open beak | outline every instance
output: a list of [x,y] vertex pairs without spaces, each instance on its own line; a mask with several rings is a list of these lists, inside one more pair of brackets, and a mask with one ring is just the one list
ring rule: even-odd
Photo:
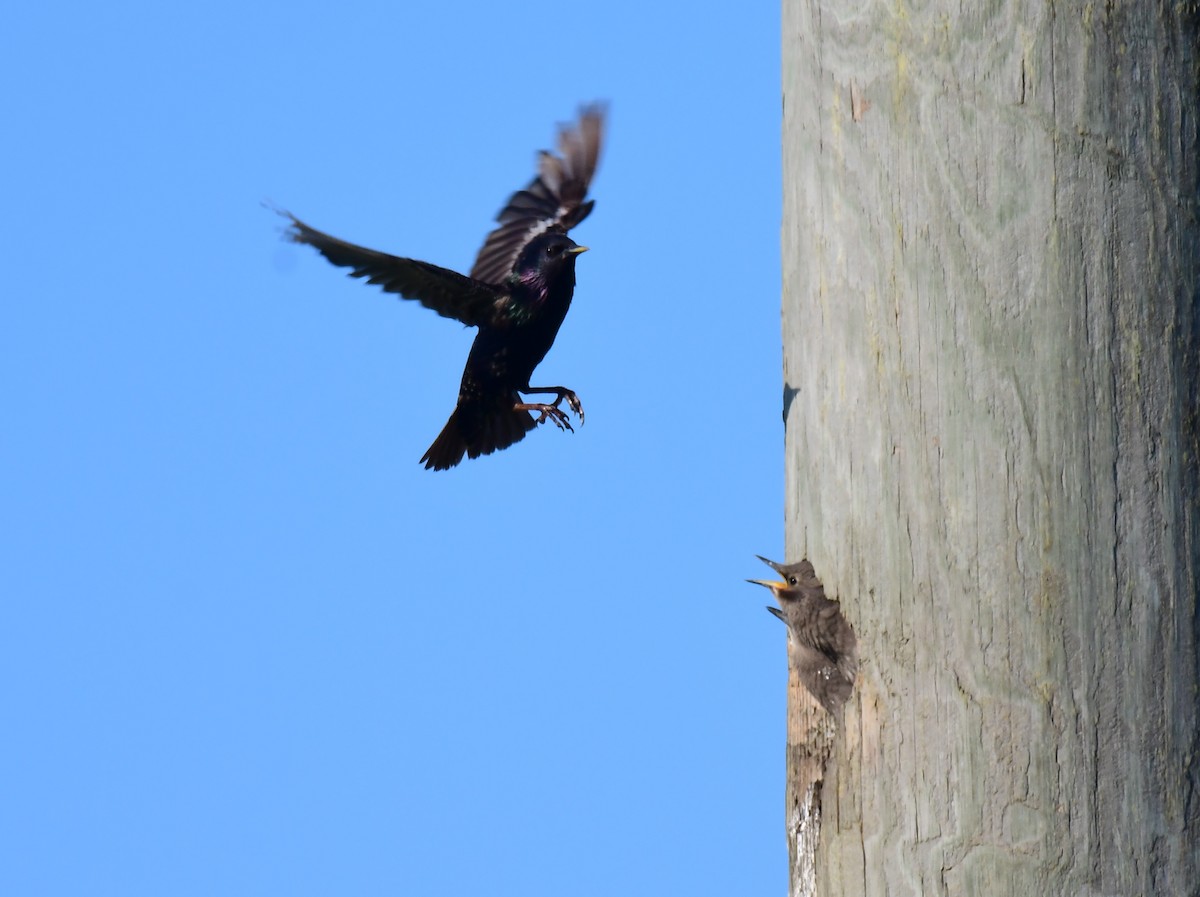
[[[746,581],[751,583],[760,585],[769,589],[774,593],[782,589],[786,588],[786,583],[779,581],[769,581],[754,579],[747,579]],[[781,565],[778,564],[761,556],[755,555],[762,561],[773,568],[778,573],[782,576]]]
[[772,590],[773,592],[784,587],[784,583],[781,582],[767,581],[755,579],[746,579],[748,583],[756,584]]
[[782,565],[781,565],[762,556],[756,555],[757,558],[772,568],[776,572],[782,576],[783,572]]

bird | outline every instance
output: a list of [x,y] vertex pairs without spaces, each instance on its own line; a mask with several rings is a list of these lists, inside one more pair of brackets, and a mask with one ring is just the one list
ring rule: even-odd
[[783,565],[757,555],[783,578],[783,582],[746,580],[770,589],[781,606],[766,608],[787,625],[796,668],[801,682],[827,711],[834,713],[848,700],[852,692],[858,669],[858,648],[855,633],[840,611],[840,602],[825,597],[824,588],[811,563],[806,559],[794,564]]
[[[419,461],[428,469],[445,470],[457,466],[465,455],[471,459],[510,447],[547,419],[563,430],[574,431],[562,402],[584,422],[583,406],[575,392],[562,386],[530,386],[532,375],[552,346],[573,300],[576,258],[588,249],[566,235],[592,212],[595,201],[586,197],[598,164],[604,134],[606,109],[603,103],[582,106],[575,124],[559,126],[558,153],[541,151],[534,179],[511,196],[496,217],[498,225],[487,235],[468,276],[423,261],[399,257],[351,244],[311,227],[286,210],[275,210],[290,222],[285,231],[286,240],[312,246],[332,264],[351,269],[347,274],[419,303],[441,315],[478,328],[463,373],[455,409],[439,434]],[[555,396],[551,402],[530,402],[522,396]]]

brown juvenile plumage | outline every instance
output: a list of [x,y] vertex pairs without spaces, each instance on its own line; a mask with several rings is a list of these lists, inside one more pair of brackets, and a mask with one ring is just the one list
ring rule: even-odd
[[771,589],[780,606],[766,608],[787,625],[793,657],[800,680],[811,694],[830,712],[836,712],[851,696],[858,667],[858,652],[856,634],[841,613],[839,602],[826,598],[823,586],[811,563],[806,559],[794,564],[782,565],[759,556],[760,560],[772,567],[783,578],[782,582],[747,580]]

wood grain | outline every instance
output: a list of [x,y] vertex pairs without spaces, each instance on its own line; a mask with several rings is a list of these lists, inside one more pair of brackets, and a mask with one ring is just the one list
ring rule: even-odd
[[[1198,223],[1198,4],[784,2],[783,6],[783,357],[786,428],[788,558],[809,556],[858,634],[862,661],[858,684],[824,770],[814,893],[881,895],[988,894],[1200,894],[1200,675],[1196,573],[1200,570],[1200,229]],[[801,781],[794,776],[808,745],[789,743],[789,806]],[[794,895],[802,889],[796,834],[791,828]],[[804,721],[791,721],[788,740],[810,738]]]

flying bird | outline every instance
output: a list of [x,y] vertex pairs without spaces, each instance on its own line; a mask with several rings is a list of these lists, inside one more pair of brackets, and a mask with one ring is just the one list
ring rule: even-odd
[[851,695],[858,668],[858,652],[856,634],[841,613],[839,602],[826,598],[823,586],[807,558],[795,564],[783,565],[758,556],[783,578],[782,582],[747,580],[771,589],[780,606],[766,608],[787,625],[797,671],[801,682],[825,709],[832,713],[841,707]]
[[[576,124],[560,126],[557,154],[542,150],[534,180],[511,196],[496,218],[498,226],[487,235],[468,276],[422,261],[394,256],[348,243],[317,230],[285,210],[279,213],[291,221],[285,238],[315,247],[331,264],[351,269],[349,274],[478,329],[467,359],[454,413],[421,459],[427,469],[442,470],[456,466],[466,454],[471,459],[511,446],[546,419],[562,429],[573,430],[563,402],[584,422],[583,408],[575,392],[562,386],[530,386],[533,372],[550,350],[574,297],[576,259],[587,248],[572,241],[566,234],[588,216],[595,203],[586,196],[598,162],[604,130],[605,108],[595,103],[581,109]],[[521,395],[555,396],[551,402],[528,402]]]

